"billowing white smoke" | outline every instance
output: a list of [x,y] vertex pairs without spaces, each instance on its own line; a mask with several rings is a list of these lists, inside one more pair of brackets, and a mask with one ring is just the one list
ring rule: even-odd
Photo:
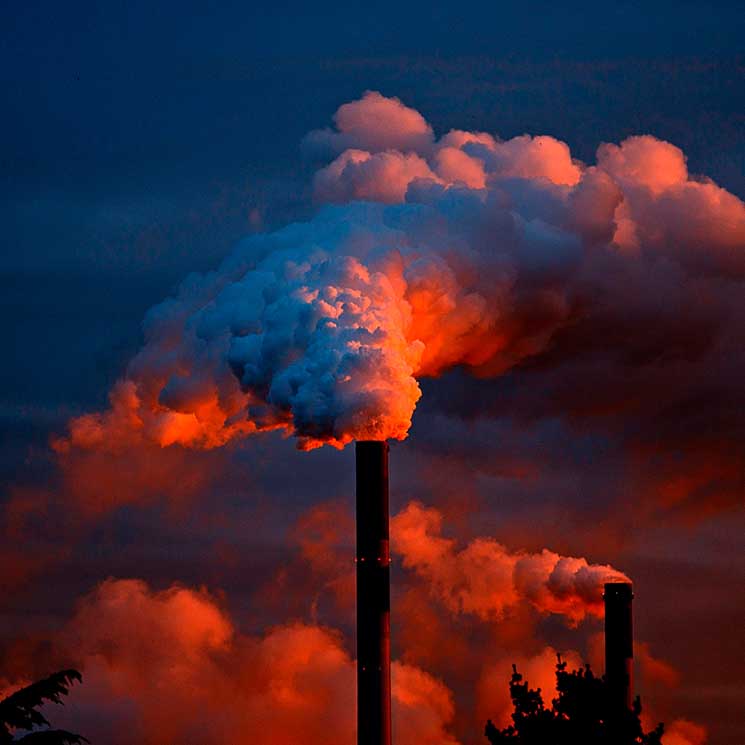
[[[298,437],[300,446],[343,445],[353,439],[405,438],[420,391],[416,380],[461,364],[481,375],[495,375],[546,349],[553,336],[591,305],[611,309],[603,322],[623,324],[620,304],[606,299],[615,273],[622,276],[635,261],[650,260],[650,271],[630,272],[637,277],[654,276],[663,261],[665,276],[707,275],[724,278],[745,276],[745,204],[708,180],[690,180],[681,150],[647,135],[600,147],[595,167],[573,160],[567,145],[550,137],[520,136],[506,142],[486,133],[452,131],[437,140],[423,116],[395,100],[370,92],[360,100],[340,107],[335,129],[310,133],[305,146],[337,157],[315,176],[315,195],[323,206],[314,220],[244,240],[214,273],[188,276],[175,296],[152,309],[145,320],[145,345],[111,395],[112,409],[72,421],[69,438],[58,447],[112,448],[135,440],[209,448],[260,430],[279,428]],[[657,285],[640,285],[639,307],[652,319],[656,316]]]

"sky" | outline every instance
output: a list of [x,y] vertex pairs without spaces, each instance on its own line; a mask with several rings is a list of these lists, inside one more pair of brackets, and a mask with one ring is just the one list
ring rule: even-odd
[[[601,668],[599,611],[568,561],[569,589],[540,573],[564,556],[586,561],[591,577],[617,570],[634,580],[638,686],[651,721],[671,724],[666,745],[740,745],[745,737],[743,501],[744,486],[742,373],[745,164],[744,19],[737,3],[495,4],[257,4],[29,3],[2,10],[1,73],[5,110],[0,186],[5,249],[0,256],[0,322],[8,351],[0,368],[0,469],[3,499],[0,628],[0,688],[10,688],[63,664],[76,664],[85,676],[59,721],[104,743],[135,730],[145,743],[241,742],[239,732],[271,731],[269,743],[293,742],[299,731],[322,742],[324,720],[352,737],[349,692],[353,674],[353,447],[296,448],[366,434],[371,411],[392,443],[394,722],[401,742],[476,743],[486,717],[503,717],[511,662],[548,687],[555,650]],[[362,402],[313,385],[309,399],[267,400],[267,381],[282,383],[285,363],[236,347],[230,365],[215,366],[227,322],[233,335],[244,287],[224,303],[230,322],[201,315],[200,297],[216,297],[200,274],[214,270],[230,285],[239,262],[268,262],[281,245],[299,267],[319,246],[338,262],[331,280],[313,265],[301,273],[303,287],[330,282],[367,296],[373,290],[341,258],[348,255],[383,272],[377,243],[422,252],[405,279],[425,306],[432,283],[454,294],[453,310],[417,314],[416,332],[386,325],[386,348],[397,350],[376,382],[387,395]],[[232,391],[238,376],[263,404],[243,424],[207,426],[188,434],[154,415],[158,406],[187,407],[206,390]],[[282,328],[302,326],[302,309],[278,304],[273,316]],[[199,381],[199,391],[163,381],[176,348],[181,377]],[[458,143],[442,140],[452,129],[497,137]],[[142,437],[129,429],[133,411],[153,425]],[[376,318],[389,318],[386,298],[375,285]],[[185,331],[202,322],[205,353]],[[389,133],[382,144],[364,128],[368,120]],[[386,111],[373,112],[366,91],[377,91]],[[519,556],[532,582],[514,580]],[[356,360],[353,381],[374,374]],[[289,274],[279,296],[299,291]],[[346,168],[343,151],[366,153]],[[157,305],[178,290],[181,304]]]

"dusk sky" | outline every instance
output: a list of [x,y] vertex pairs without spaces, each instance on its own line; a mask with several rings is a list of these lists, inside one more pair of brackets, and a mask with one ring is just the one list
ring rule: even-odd
[[0,587],[0,695],[67,665],[84,673],[54,722],[110,745],[340,745],[354,742],[354,446],[356,438],[391,442],[393,727],[395,745],[475,745],[488,717],[504,727],[510,714],[507,685],[513,661],[533,684],[550,691],[556,652],[602,672],[602,581],[625,576],[634,582],[636,684],[647,726],[666,722],[665,745],[742,745],[745,741],[745,310],[745,14],[740,3],[273,3],[30,2],[2,10],[3,142],[1,168],[0,322],[7,352],[0,367]]

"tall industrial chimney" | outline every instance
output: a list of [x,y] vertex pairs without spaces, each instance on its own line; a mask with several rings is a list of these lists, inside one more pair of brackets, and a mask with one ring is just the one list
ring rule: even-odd
[[605,618],[605,669],[610,711],[614,716],[631,709],[633,700],[633,635],[632,608],[633,592],[631,583],[622,582],[604,584]]
[[388,443],[379,441],[357,441],[356,446],[356,499],[357,657],[357,704],[358,745],[391,745],[390,621],[389,493],[388,488]]

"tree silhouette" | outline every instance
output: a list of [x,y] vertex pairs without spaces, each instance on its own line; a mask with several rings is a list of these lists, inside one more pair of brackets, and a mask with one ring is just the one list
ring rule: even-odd
[[514,665],[510,684],[510,693],[514,708],[511,725],[501,731],[488,719],[484,734],[492,745],[660,745],[664,727],[661,723],[652,731],[645,733],[640,722],[641,704],[638,695],[631,710],[612,711],[608,704],[605,679],[594,675],[589,665],[567,673],[566,664],[559,654],[556,669],[556,684],[558,696],[552,700],[550,709],[545,707],[540,688],[532,690]]
[[[26,745],[81,745],[90,741],[80,735],[61,730],[47,729],[35,729],[39,727],[51,727],[50,723],[38,709],[45,701],[53,702],[62,705],[62,696],[66,696],[73,681],[82,681],[82,676],[77,670],[69,669],[56,672],[48,677],[22,688],[0,701],[0,745],[8,743],[22,743]],[[14,739],[14,730],[25,730],[30,732],[18,739]]]

